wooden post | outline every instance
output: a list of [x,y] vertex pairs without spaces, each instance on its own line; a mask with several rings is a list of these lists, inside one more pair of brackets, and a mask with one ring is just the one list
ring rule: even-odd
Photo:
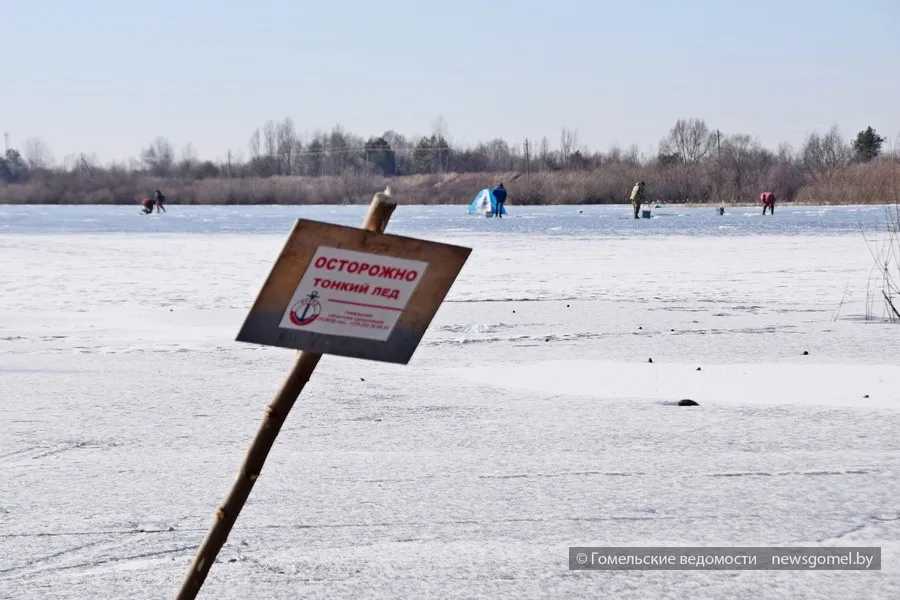
[[[227,538],[261,471],[267,456],[288,414],[321,358],[321,354],[300,351],[289,373],[271,404],[266,408],[264,417],[248,450],[236,479],[224,502],[215,514],[215,519],[206,537],[199,548],[176,597],[177,600],[193,600],[197,595],[210,569]],[[373,198],[361,229],[383,233],[397,202],[391,198],[390,187],[383,192],[377,192]]]

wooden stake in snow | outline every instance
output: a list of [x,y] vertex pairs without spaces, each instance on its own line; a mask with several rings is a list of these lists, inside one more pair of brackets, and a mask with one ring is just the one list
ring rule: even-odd
[[[224,502],[215,514],[215,520],[192,562],[176,598],[180,600],[195,599],[212,565],[225,542],[261,471],[267,456],[288,414],[305,385],[309,380],[322,355],[318,353],[299,351],[295,362],[272,403],[266,408],[264,417],[249,448],[234,484]],[[390,197],[390,191],[380,192],[374,196],[362,226],[365,230],[383,233],[397,202]]]

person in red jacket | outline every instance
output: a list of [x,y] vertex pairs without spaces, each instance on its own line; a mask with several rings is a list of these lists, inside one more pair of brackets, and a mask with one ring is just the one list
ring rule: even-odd
[[151,198],[144,198],[140,201],[143,208],[143,214],[148,214],[152,213],[155,205],[156,205],[156,201]]
[[771,192],[763,192],[760,197],[763,205],[763,215],[765,215],[767,210],[770,210],[770,214],[774,215],[775,199],[775,195]]

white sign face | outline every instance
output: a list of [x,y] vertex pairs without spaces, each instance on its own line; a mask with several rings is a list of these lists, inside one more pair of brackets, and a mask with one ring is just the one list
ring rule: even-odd
[[319,246],[293,295],[279,324],[281,328],[317,333],[386,341],[429,264],[425,262],[329,247]]

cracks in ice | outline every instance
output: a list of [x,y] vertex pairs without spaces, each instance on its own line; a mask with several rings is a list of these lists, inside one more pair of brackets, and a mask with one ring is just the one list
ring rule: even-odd
[[563,471],[565,472],[547,473],[523,473],[501,474],[491,474],[479,475],[478,477],[482,479],[504,479],[527,478],[548,478],[574,476],[595,475],[603,476],[624,477],[647,474],[643,472],[619,472],[597,471]]
[[108,543],[112,540],[106,539],[84,543],[77,546],[39,557],[29,560],[29,564],[5,568],[0,568],[0,574],[10,573],[23,570],[29,567],[37,566],[62,556]]
[[103,449],[121,446],[123,442],[115,441],[106,441],[86,439],[61,441],[55,444],[41,444],[22,449],[9,452],[0,456],[0,460],[4,461],[9,459],[22,458],[27,457],[33,460],[54,456],[71,450],[84,449]]
[[849,528],[834,535],[829,536],[814,540],[817,543],[822,543],[840,540],[853,534],[872,527],[881,527],[884,523],[893,522],[900,522],[900,515],[894,515],[892,516],[869,516],[860,524]]
[[28,564],[16,566],[0,570],[0,574],[6,574],[0,580],[7,580],[28,578],[42,575],[49,572],[56,573],[76,569],[86,569],[133,560],[169,555],[191,550],[195,550],[195,545],[179,545],[171,548],[119,555],[114,555],[92,559],[83,559],[70,564],[62,564],[67,556],[87,549],[107,546],[104,550],[111,552],[124,548],[132,544],[131,540],[118,542],[108,539],[104,539],[83,544],[58,552],[29,560]]
[[861,475],[870,474],[871,471],[855,469],[840,471],[802,471],[766,472],[736,472],[710,473],[706,476],[713,477],[758,477],[781,476],[829,476],[852,475]]

